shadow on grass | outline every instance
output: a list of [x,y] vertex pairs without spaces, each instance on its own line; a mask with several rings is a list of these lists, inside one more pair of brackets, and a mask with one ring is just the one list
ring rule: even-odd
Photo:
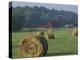
[[63,53],[47,53],[46,57],[47,56],[55,56],[66,55],[77,55],[79,53],[77,52],[65,52]]

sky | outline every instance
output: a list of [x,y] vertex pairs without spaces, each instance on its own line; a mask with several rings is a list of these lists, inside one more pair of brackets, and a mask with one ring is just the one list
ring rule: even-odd
[[38,7],[42,6],[45,7],[49,9],[53,9],[60,10],[68,11],[76,13],[78,13],[78,6],[76,5],[68,5],[60,4],[56,4],[44,3],[38,3],[26,2],[22,2],[14,1],[16,2],[12,2],[12,6],[14,7],[21,6],[22,7],[29,6],[33,7],[34,6],[40,6]]

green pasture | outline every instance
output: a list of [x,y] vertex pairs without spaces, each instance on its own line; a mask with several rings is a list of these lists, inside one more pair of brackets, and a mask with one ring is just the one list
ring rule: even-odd
[[[53,31],[55,38],[56,39],[47,40],[48,42],[48,51],[46,56],[53,56],[57,55],[55,56],[60,55],[67,55],[70,54],[68,55],[73,54],[71,55],[77,54],[77,48],[78,50],[77,46],[78,42],[77,37],[72,35],[72,31],[69,29],[58,29],[60,30],[55,30]],[[21,40],[25,38],[26,37],[31,36],[34,31],[30,32],[13,32],[12,35],[12,54],[13,58],[23,58],[23,55],[20,50],[20,44]],[[35,30],[35,32],[36,32],[36,31]]]

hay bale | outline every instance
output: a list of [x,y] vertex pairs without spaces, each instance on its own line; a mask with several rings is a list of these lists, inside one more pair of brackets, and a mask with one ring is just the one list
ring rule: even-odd
[[46,32],[38,32],[37,31],[36,36],[44,37],[47,41],[49,38],[48,37],[48,33]]
[[52,30],[53,29],[49,29],[47,33],[48,34],[48,38],[51,39],[55,39],[54,34]]
[[78,36],[78,30],[77,29],[73,29],[73,33],[72,31],[73,36]]
[[36,36],[44,37],[44,32],[36,32]]
[[21,46],[21,50],[24,55],[24,57],[35,57],[42,56],[46,55],[48,49],[48,45],[47,40],[43,37],[37,36],[33,36],[35,37],[30,37],[26,38],[23,40],[22,40],[21,44],[20,48]]

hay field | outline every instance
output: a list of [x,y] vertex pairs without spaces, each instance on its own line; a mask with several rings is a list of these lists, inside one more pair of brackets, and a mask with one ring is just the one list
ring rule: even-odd
[[[52,56],[63,55],[67,55],[70,54],[68,55],[73,54],[71,55],[77,54],[77,47],[78,41],[76,36],[72,36],[72,31],[69,29],[58,29],[60,30],[56,30],[52,31],[54,32],[55,39],[48,40],[48,51],[46,56]],[[21,40],[25,37],[29,37],[27,36],[33,35],[31,34],[35,31],[31,32],[13,32],[12,35],[12,54],[13,58],[23,58],[23,53],[22,55],[19,47]],[[35,32],[37,32],[36,30]]]

